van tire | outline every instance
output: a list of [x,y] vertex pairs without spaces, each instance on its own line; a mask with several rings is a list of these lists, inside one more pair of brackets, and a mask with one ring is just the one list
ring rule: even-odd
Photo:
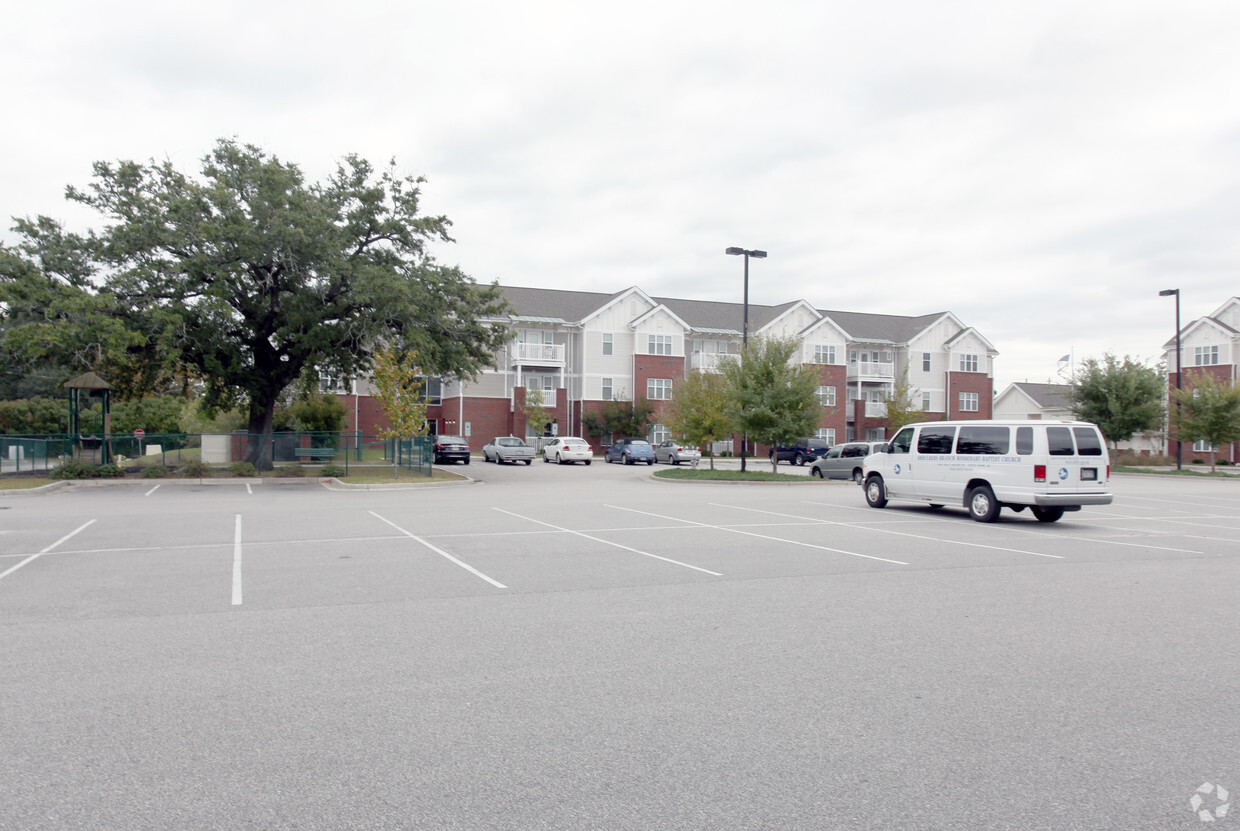
[[1051,523],[1058,521],[1064,515],[1064,509],[1059,507],[1051,507],[1047,508],[1031,506],[1031,510],[1036,519],[1040,522]]
[[824,479],[824,475],[821,469],[817,467],[813,467],[810,472],[812,476],[820,479]]
[[864,480],[864,476],[862,470],[858,468],[853,471],[852,478],[855,484],[862,485]]
[[876,475],[870,477],[865,484],[865,495],[867,503],[871,507],[880,509],[885,507],[888,501],[885,493],[885,489],[882,478]]
[[980,485],[970,491],[967,498],[967,504],[970,515],[974,520],[981,522],[994,522],[998,517],[1000,510],[1000,504],[996,501],[993,491],[988,486]]

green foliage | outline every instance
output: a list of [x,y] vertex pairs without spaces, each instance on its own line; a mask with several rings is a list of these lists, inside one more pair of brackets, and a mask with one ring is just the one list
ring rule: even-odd
[[141,476],[146,479],[163,478],[168,475],[168,471],[163,465],[157,464],[151,464],[143,467],[141,471]]
[[429,403],[424,393],[423,373],[414,353],[392,347],[385,347],[375,353],[372,368],[373,393],[390,425],[379,432],[382,438],[401,439],[424,435],[427,426],[426,413]]
[[609,435],[616,437],[632,436],[637,437],[645,436],[655,407],[644,396],[635,402],[615,401],[604,401],[598,409],[582,413],[582,424],[590,435],[597,438]]
[[[1173,415],[1175,438],[1182,442],[1206,441],[1219,448],[1240,440],[1240,386],[1219,381],[1211,372],[1201,372],[1185,377],[1190,386],[1171,392],[1177,406]],[[1217,453],[1211,453],[1211,472],[1214,472],[1214,459]]]
[[[142,429],[149,435],[183,433],[181,418],[186,402],[182,396],[174,395],[158,396],[122,401],[113,401],[111,405],[112,423],[112,434],[130,434],[136,429]],[[98,406],[90,410],[91,415],[97,419]]]
[[884,397],[887,412],[885,421],[885,425],[892,435],[908,424],[924,420],[925,412],[921,409],[920,402],[914,402],[914,390],[908,379],[908,366],[906,365],[900,377],[893,386],[892,392]]
[[1108,351],[1101,361],[1090,357],[1078,369],[1066,394],[1076,419],[1096,424],[1114,449],[1118,443],[1130,439],[1135,433],[1158,428],[1163,423],[1165,384],[1160,368],[1146,365],[1126,356],[1121,361]]
[[[817,403],[818,371],[816,366],[792,363],[799,346],[794,338],[758,338],[750,340],[739,359],[728,357],[720,361],[720,368],[727,382],[730,392],[728,415],[739,431],[746,433],[751,440],[772,446],[792,444],[799,437],[813,435],[822,417],[822,407]],[[776,469],[777,457],[772,455],[772,472]]]
[[125,475],[124,471],[114,463],[100,465],[78,459],[69,459],[64,461],[50,472],[49,477],[56,480],[75,480],[99,478],[119,478]]
[[274,470],[274,475],[279,478],[298,478],[307,476],[304,467],[300,464],[282,465]]
[[525,418],[527,426],[527,435],[541,435],[546,425],[552,418],[552,412],[546,407],[544,393],[540,386],[531,387],[526,386],[524,399],[517,407],[517,413]]
[[95,478],[120,478],[125,476],[125,471],[117,464],[113,462],[110,462],[96,466]]
[[248,423],[245,413],[238,409],[209,412],[203,407],[200,399],[183,402],[180,420],[184,432],[195,434],[225,434],[244,429]]
[[180,466],[175,472],[176,476],[180,478],[211,478],[215,473],[215,469],[209,464],[196,460],[191,460]]
[[332,464],[324,464],[320,471],[321,476],[328,477],[338,477],[345,476],[347,473],[344,467]]
[[253,464],[243,461],[237,461],[229,464],[226,469],[231,476],[238,477],[253,477],[257,476],[257,470]]
[[[720,373],[706,372],[691,372],[683,379],[675,384],[672,400],[662,415],[663,422],[672,433],[685,439],[688,443],[698,446],[722,440],[734,432],[732,423],[728,416],[728,389],[724,378]],[[714,468],[714,458],[713,453],[710,457],[710,468]]]
[[273,430],[280,432],[340,432],[344,428],[346,412],[344,405],[338,397],[328,394],[312,393],[294,401],[286,407],[278,407],[273,418]]
[[12,401],[0,401],[0,434],[19,435],[66,434],[68,429],[69,403],[67,399],[59,399],[36,397]]

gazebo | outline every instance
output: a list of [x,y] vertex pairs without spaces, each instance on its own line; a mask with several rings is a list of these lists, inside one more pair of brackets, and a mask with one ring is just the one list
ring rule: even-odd
[[[69,436],[73,446],[73,456],[79,458],[91,458],[102,464],[107,463],[111,457],[108,438],[111,428],[110,393],[116,389],[94,372],[87,372],[65,382],[63,386],[70,390]],[[87,408],[92,397],[101,398],[102,422],[98,435],[83,436],[81,431],[80,416],[83,405],[82,400],[85,395]]]

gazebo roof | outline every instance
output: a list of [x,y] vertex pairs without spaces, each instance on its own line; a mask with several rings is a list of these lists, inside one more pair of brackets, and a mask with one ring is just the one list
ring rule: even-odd
[[99,376],[93,372],[87,372],[63,383],[63,387],[70,389],[100,390],[115,391],[114,387]]

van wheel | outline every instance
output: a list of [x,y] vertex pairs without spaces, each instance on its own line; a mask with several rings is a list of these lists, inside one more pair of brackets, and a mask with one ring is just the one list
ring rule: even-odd
[[853,480],[857,485],[861,485],[863,482],[863,473],[861,469],[855,469],[852,476]]
[[888,501],[885,492],[885,488],[882,480],[880,476],[875,475],[870,477],[865,486],[865,494],[868,505],[874,508],[884,508]]
[[823,479],[824,475],[821,469],[816,467],[812,467],[810,472],[812,476],[817,477],[815,478]]
[[1063,508],[1054,507],[1046,508],[1032,506],[1031,510],[1033,514],[1039,522],[1053,523],[1057,521],[1063,516],[1064,512]]
[[967,498],[970,514],[974,520],[981,522],[994,522],[999,515],[1000,507],[994,496],[993,492],[988,486],[982,485],[971,490]]

